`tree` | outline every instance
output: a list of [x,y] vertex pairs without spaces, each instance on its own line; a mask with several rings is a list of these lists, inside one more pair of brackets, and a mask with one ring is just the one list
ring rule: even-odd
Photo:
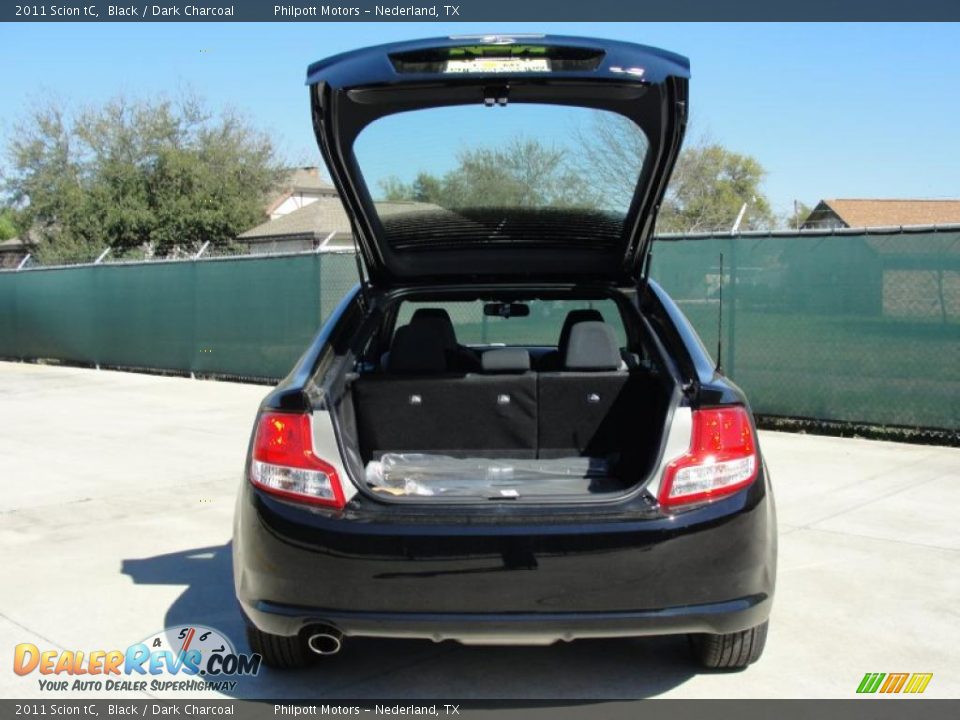
[[[727,231],[732,227],[743,204],[747,202],[747,208],[740,229],[763,229],[772,227],[777,223],[768,200],[760,188],[766,172],[756,159],[734,152],[704,138],[692,139],[688,135],[675,166],[662,203],[657,224],[657,233],[687,233],[713,231]],[[633,193],[639,169],[649,149],[648,140],[628,118],[607,113],[597,113],[590,126],[579,131],[577,145],[581,147],[585,168],[590,168],[592,179],[602,191],[603,196],[624,207]]]
[[739,229],[769,229],[775,225],[775,219],[768,200],[759,189],[765,172],[758,161],[751,157],[730,151],[717,144],[706,144],[687,148],[681,152],[667,191],[658,222],[658,232],[676,232],[689,233],[711,231],[725,231],[731,229],[742,207],[746,203],[746,210]]
[[0,208],[0,242],[17,236],[18,232],[18,228],[15,211],[11,208]]
[[491,207],[552,208],[595,207],[597,199],[585,179],[570,162],[564,148],[547,146],[535,140],[518,137],[502,146],[465,149],[458,153],[458,166],[440,177],[424,172],[419,173],[412,182],[406,183],[395,177],[388,177],[379,184],[384,200],[409,200],[432,203],[448,208],[478,208]]
[[[421,172],[408,184],[392,176],[379,183],[383,198],[389,200],[412,200],[433,203],[449,208],[482,207],[549,207],[623,211],[630,203],[650,145],[646,137],[632,121],[616,114],[597,112],[590,123],[574,130],[573,142],[563,147],[549,147],[535,140],[517,138],[503,146],[461,150],[456,168],[440,177]],[[731,230],[742,207],[747,205],[740,229],[770,229],[778,222],[761,187],[765,172],[757,159],[731,151],[716,143],[702,140],[690,143],[681,151],[660,209],[657,232],[687,233]]]
[[17,127],[6,149],[12,168],[4,188],[21,212],[22,225],[38,243],[38,254],[45,260],[88,259],[108,245],[115,255],[155,254],[166,255],[179,249],[193,252],[204,242],[229,248],[237,234],[264,219],[264,198],[278,184],[283,172],[269,138],[233,112],[213,113],[195,97],[138,101],[118,97],[102,107],[82,110],[71,119],[61,107],[50,105],[33,109]]

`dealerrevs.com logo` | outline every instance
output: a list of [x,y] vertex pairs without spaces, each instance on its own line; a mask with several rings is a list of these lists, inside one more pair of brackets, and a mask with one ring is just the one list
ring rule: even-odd
[[237,686],[237,677],[254,676],[259,672],[261,661],[260,654],[238,653],[233,644],[223,633],[207,626],[193,625],[166,629],[122,650],[44,650],[30,642],[16,645],[14,653],[14,672],[22,677],[38,673],[39,689],[53,691],[77,690],[82,691],[189,691],[206,690],[229,692]]

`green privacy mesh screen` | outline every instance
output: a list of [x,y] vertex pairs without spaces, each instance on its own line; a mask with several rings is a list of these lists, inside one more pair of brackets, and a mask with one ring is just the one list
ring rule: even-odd
[[288,373],[324,319],[357,280],[353,255],[334,254],[293,256],[90,266],[0,273],[0,358],[50,358],[109,366],[158,369],[257,378],[279,378]]
[[652,273],[678,303],[712,352],[716,351],[720,253],[723,257],[723,369],[748,395],[755,411],[762,414],[950,429],[960,428],[960,232],[900,233],[889,234],[774,235],[661,240],[655,245]]
[[[960,429],[960,231],[752,235],[659,239],[655,245],[652,274],[681,306],[713,353],[717,346],[717,321],[722,285],[724,370],[747,392],[755,411],[762,414],[949,429]],[[356,283],[356,267],[350,254],[299,255],[0,272],[0,356],[10,358],[53,358],[83,363],[260,378],[279,378],[287,373],[338,300]],[[453,321],[472,337],[480,317],[454,314]]]

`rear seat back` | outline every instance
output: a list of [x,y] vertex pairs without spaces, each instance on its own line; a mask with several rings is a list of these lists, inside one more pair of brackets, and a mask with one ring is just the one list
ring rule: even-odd
[[539,457],[560,457],[580,454],[597,457],[605,456],[623,449],[631,426],[631,412],[636,406],[638,382],[625,370],[613,330],[602,321],[583,321],[573,325],[562,362],[564,371],[540,373],[538,380],[538,399],[540,419],[538,430]]
[[602,458],[619,452],[622,460],[643,443],[637,441],[645,435],[643,416],[656,400],[653,380],[644,372],[627,372],[612,329],[601,321],[583,321],[573,325],[563,358],[563,371],[534,373],[530,369],[530,355],[526,350],[514,348],[490,349],[481,356],[482,373],[449,372],[447,358],[438,335],[414,324],[397,329],[385,372],[361,375],[354,383],[354,399],[361,454],[366,461],[387,452],[428,453],[459,457],[550,458],[582,455]]
[[[354,384],[354,396],[362,456],[366,459],[374,458],[385,452],[424,452],[456,456],[535,457],[537,437],[537,383],[535,374],[529,372],[529,355],[496,351],[486,362],[490,373],[448,373],[443,362],[443,346],[435,333],[425,333],[411,325],[397,329],[386,373],[361,376]],[[438,351],[442,363],[437,362]]]

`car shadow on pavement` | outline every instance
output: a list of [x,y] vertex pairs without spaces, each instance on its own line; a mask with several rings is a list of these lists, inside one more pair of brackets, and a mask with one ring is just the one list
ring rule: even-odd
[[[656,696],[689,680],[695,672],[684,637],[612,640],[585,640],[542,647],[468,647],[452,642],[347,638],[340,653],[302,671],[279,671],[264,667],[255,678],[238,678],[236,688],[227,694],[235,698],[421,699],[548,700],[559,706],[580,700],[630,699]],[[242,618],[234,596],[230,543],[149,557],[123,560],[121,571],[138,584],[187,586],[162,618],[163,627],[197,624],[213,627],[232,639],[239,652],[249,652]]]

